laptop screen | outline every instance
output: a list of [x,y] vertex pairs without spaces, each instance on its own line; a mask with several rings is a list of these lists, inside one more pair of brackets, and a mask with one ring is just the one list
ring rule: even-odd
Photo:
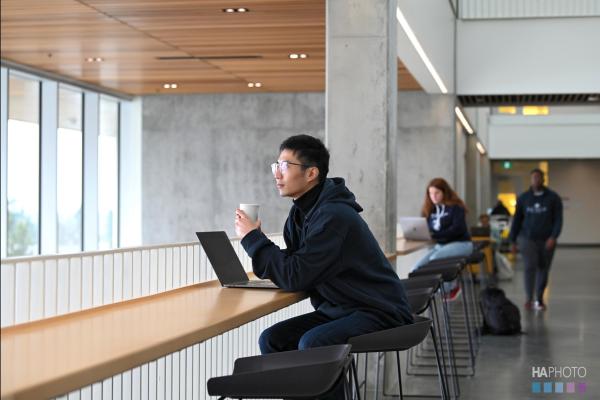
[[247,281],[249,280],[245,271],[229,239],[224,231],[218,231],[214,232],[196,232],[202,246],[218,278],[222,285]]

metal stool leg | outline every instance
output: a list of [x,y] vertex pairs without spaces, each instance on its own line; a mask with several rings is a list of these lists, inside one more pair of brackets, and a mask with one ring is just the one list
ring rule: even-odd
[[401,375],[400,356],[398,351],[396,351],[397,372],[398,376],[399,391],[400,399],[403,400],[402,378]]
[[[351,365],[351,374],[353,377],[356,393],[356,397],[360,400],[360,393],[358,381],[356,363],[354,357],[353,357]],[[366,380],[365,382],[365,387],[366,385]],[[355,396],[351,397],[354,398],[354,397]]]
[[[466,301],[467,300],[463,299],[463,310],[464,314],[469,346],[471,365],[474,371],[475,362],[475,358],[473,340],[473,332],[471,331],[471,327],[469,314]],[[462,274],[459,274],[459,282],[463,290],[465,290],[465,283]]]
[[438,369],[440,385],[442,393],[442,397],[444,400],[448,399],[448,395],[446,391],[446,387],[445,380],[443,375],[441,362],[437,348],[435,333],[433,327],[432,328],[431,326],[430,331],[434,345],[434,347],[436,358]]

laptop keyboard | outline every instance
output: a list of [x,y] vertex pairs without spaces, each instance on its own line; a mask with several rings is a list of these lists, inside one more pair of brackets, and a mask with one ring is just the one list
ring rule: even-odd
[[241,286],[249,286],[247,285],[256,286],[271,286],[274,284],[270,281],[264,280],[250,280],[252,281],[248,281],[240,282],[236,283],[236,285]]

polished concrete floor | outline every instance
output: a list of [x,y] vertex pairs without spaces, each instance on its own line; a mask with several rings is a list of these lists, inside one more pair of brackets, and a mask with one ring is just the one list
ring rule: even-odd
[[[514,336],[483,336],[478,356],[475,376],[471,378],[461,378],[461,399],[600,399],[600,248],[561,248],[557,249],[552,267],[547,298],[547,311],[525,311],[523,307],[525,298],[523,287],[522,261],[517,260],[515,277],[510,281],[501,281],[499,286],[504,289],[509,299],[520,307],[523,334]],[[578,379],[562,379],[558,378],[532,379],[532,367],[551,367],[585,367],[586,376]],[[563,391],[567,391],[567,382],[586,383],[585,393],[579,393],[579,386],[575,387],[576,393],[543,393],[544,389],[538,394],[532,393],[533,381],[548,382],[564,382]],[[429,394],[437,388],[435,380],[430,377]]]

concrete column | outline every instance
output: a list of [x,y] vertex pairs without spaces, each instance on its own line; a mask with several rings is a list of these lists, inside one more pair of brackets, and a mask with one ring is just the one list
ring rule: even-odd
[[327,0],[326,33],[326,143],[331,153],[330,176],[340,176],[345,178],[348,186],[364,209],[362,214],[385,252],[396,251],[396,169],[397,97],[396,0]]

